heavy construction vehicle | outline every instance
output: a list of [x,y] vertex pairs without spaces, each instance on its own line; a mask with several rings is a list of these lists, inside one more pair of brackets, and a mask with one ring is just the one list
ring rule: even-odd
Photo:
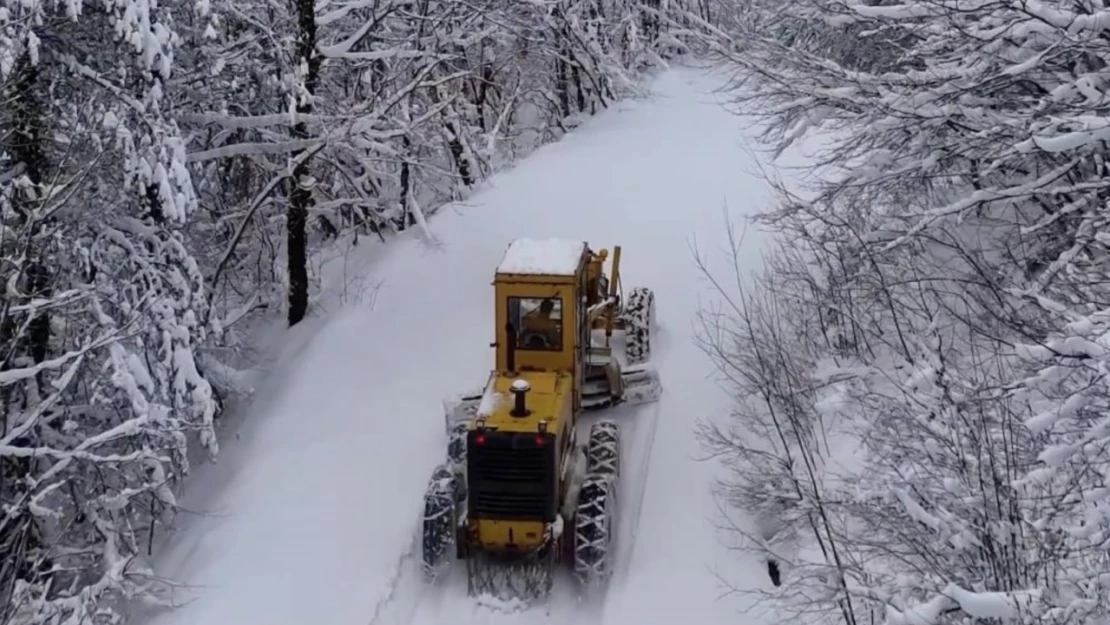
[[[618,423],[599,419],[582,435],[584,411],[657,400],[662,387],[649,361],[654,321],[654,294],[647,288],[634,288],[625,296],[620,285],[620,247],[614,247],[609,276],[604,271],[608,250],[593,252],[584,241],[517,239],[510,244],[495,274],[495,366],[482,390],[445,402],[448,439],[447,461],[436,468],[426,490],[421,548],[425,578],[433,583],[455,558],[465,560],[469,593],[528,601],[549,594],[558,564],[570,562],[580,583],[589,586],[604,582],[611,570],[621,452]],[[613,344],[623,339],[624,358],[618,358]]]

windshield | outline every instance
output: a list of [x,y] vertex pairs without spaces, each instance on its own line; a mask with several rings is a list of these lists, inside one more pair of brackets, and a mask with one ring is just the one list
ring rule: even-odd
[[561,351],[563,342],[563,314],[562,299],[558,297],[544,298],[509,297],[509,320],[517,334],[515,342],[517,349],[540,351]]

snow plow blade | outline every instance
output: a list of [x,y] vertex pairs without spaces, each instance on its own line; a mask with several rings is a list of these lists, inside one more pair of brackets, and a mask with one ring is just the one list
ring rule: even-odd
[[657,372],[651,362],[624,367],[620,372],[621,389],[618,393],[614,393],[610,382],[603,369],[588,377],[583,385],[582,398],[583,409],[591,411],[601,410],[619,405],[639,405],[657,401],[662,393],[662,386]]
[[662,393],[662,387],[658,373],[654,366],[650,363],[645,363],[629,367],[622,370],[622,382],[624,389],[624,403],[631,405],[638,405],[657,402]]

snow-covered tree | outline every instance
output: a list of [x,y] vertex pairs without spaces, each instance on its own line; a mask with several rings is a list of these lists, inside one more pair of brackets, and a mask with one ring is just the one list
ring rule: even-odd
[[253,347],[252,323],[280,311],[291,324],[311,314],[312,256],[347,233],[380,237],[416,226],[427,232],[426,218],[442,203],[461,198],[488,175],[636,90],[638,72],[689,45],[700,22],[686,18],[684,3],[635,0],[565,0],[537,3],[447,0],[394,0],[272,3],[235,0],[111,0],[107,2],[0,0],[0,378],[0,624],[116,622],[121,602],[162,596],[145,561],[170,520],[192,461],[217,453],[217,419],[245,361],[224,361],[223,354]]
[[112,602],[143,591],[146,581],[134,560],[175,505],[174,485],[189,469],[187,442],[191,436],[216,453],[214,424],[219,402],[197,366],[196,350],[208,337],[206,284],[184,235],[198,206],[184,145],[167,91],[174,74],[175,33],[167,25],[168,12],[147,1],[101,5],[11,2],[1,6],[0,73],[6,106],[0,116],[3,179],[0,278],[6,292],[0,312],[0,410],[4,422],[0,434],[0,547],[5,555],[0,572],[5,622],[76,622],[109,609]]
[[[735,331],[706,335],[722,367],[747,384],[736,392],[764,398],[761,404],[738,412],[734,431],[762,428],[788,408],[813,431],[827,433],[833,444],[765,435],[741,443],[711,429],[706,440],[731,456],[735,470],[727,484],[738,507],[759,506],[761,492],[800,482],[811,488],[790,504],[811,545],[836,548],[790,556],[779,604],[842,622],[953,623],[985,619],[1030,623],[1087,622],[1107,615],[1101,580],[1106,564],[1105,412],[1107,404],[1107,218],[1101,107],[1109,50],[1101,34],[1099,3],[859,2],[808,0],[785,11],[777,0],[759,0],[725,16],[732,38],[716,40],[718,53],[738,70],[737,104],[745,113],[765,116],[767,141],[777,150],[820,134],[819,182],[804,190],[780,185],[781,201],[764,219],[792,238],[748,300],[717,323]],[[758,376],[768,366],[790,375]],[[796,462],[812,449],[813,463]]]

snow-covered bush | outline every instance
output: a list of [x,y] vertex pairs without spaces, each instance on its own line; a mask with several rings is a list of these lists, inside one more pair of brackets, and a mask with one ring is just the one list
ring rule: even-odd
[[[203,55],[195,55],[198,90],[184,105],[180,121],[191,130],[190,158],[200,170],[202,195],[217,215],[215,230],[206,230],[203,245],[218,261],[216,298],[231,297],[243,308],[276,305],[284,289],[267,288],[291,271],[285,256],[298,251],[305,239],[309,247],[347,231],[383,235],[423,224],[425,215],[444,203],[464,196],[492,172],[554,138],[615,100],[636,92],[636,72],[659,59],[656,49],[679,47],[686,35],[669,36],[687,10],[683,1],[661,7],[639,0],[564,0],[544,3],[442,0],[402,1],[320,5],[311,34],[302,29],[293,10],[283,15],[268,4],[253,12],[238,2],[213,0],[208,12],[222,27],[209,36],[207,21],[195,23],[190,39],[202,44]],[[307,231],[282,250],[280,230],[292,219]],[[297,56],[304,35],[316,41],[311,63]],[[283,194],[303,204],[286,216]],[[642,35],[645,23],[672,25]]]
[[184,146],[165,91],[173,78],[174,35],[164,24],[165,13],[147,2],[109,4],[83,13],[78,5],[15,2],[3,4],[0,75],[6,105],[0,113],[4,183],[0,204],[0,282],[5,290],[0,309],[0,492],[0,573],[1,621],[25,623],[83,622],[101,612],[101,606],[143,591],[148,582],[133,559],[145,550],[157,524],[167,519],[175,505],[174,486],[188,470],[187,438],[192,434],[215,454],[215,419],[219,401],[196,365],[196,351],[208,335],[205,279],[183,235],[198,207]]
[[760,0],[729,21],[734,39],[716,42],[718,53],[738,71],[737,104],[748,115],[764,115],[767,141],[778,151],[808,136],[821,135],[820,182],[805,190],[779,185],[781,202],[763,218],[790,239],[790,247],[777,251],[766,274],[743,297],[722,288],[737,305],[710,319],[705,343],[735,382],[740,407],[732,423],[704,431],[706,442],[727,455],[734,470],[724,485],[736,507],[759,508],[772,496],[788,501],[799,539],[789,554],[776,604],[801,618],[849,623],[1080,622],[1105,617],[1106,450],[1107,360],[1110,299],[1102,102],[1109,49],[1101,33],[1098,4],[997,4],[946,0],[910,4],[808,0],[785,11],[776,0]]

